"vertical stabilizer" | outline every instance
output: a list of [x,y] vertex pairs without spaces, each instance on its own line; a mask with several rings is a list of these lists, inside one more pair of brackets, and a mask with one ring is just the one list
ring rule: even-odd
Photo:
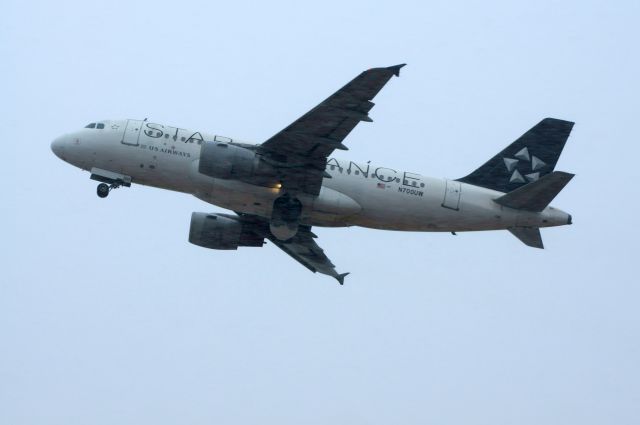
[[552,118],[545,118],[510,145],[480,167],[465,177],[458,179],[458,181],[503,192],[510,192],[528,183],[534,182],[553,171],[561,153],[575,123]]

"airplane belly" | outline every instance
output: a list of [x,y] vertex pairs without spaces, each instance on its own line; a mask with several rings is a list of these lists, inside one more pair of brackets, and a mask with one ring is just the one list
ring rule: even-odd
[[309,221],[315,225],[334,226],[343,226],[348,225],[347,220],[361,212],[362,207],[352,198],[340,192],[324,186],[317,197],[310,197],[306,196],[300,198],[301,202],[311,210],[310,213]]
[[[346,179],[331,179],[326,181],[317,197],[306,194],[296,194],[303,207],[300,222],[307,225],[328,227],[359,226],[379,229],[407,231],[461,231],[501,229],[516,225],[517,214],[496,204],[493,200],[499,193],[470,185],[439,179],[424,178],[425,186],[418,189],[399,184],[380,184],[374,181],[355,183]],[[200,199],[226,209],[271,218],[274,200],[285,193],[280,189],[254,185],[233,180],[211,178],[198,172],[198,160],[192,162],[189,174],[191,192]]]
[[444,187],[438,179],[424,179],[425,185],[417,187],[391,182],[384,183],[370,180],[362,182],[359,188],[353,192],[346,191],[362,206],[362,210],[354,219],[353,224],[365,227],[389,230],[418,231],[438,231],[441,225],[441,221],[448,215],[448,211],[443,211],[440,205],[444,191]]
[[362,211],[353,218],[351,224],[378,229],[408,231],[457,231],[495,229],[501,229],[515,225],[516,215],[510,211],[506,211],[492,200],[500,193],[443,179],[423,178],[425,185],[422,189],[409,188],[402,185],[370,185],[365,191],[361,188],[354,194],[346,190],[362,207]]

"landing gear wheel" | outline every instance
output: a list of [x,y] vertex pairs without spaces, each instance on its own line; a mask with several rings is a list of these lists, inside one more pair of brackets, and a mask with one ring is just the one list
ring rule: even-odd
[[100,198],[104,198],[108,196],[110,189],[110,188],[107,184],[103,183],[102,183],[97,186],[97,194]]

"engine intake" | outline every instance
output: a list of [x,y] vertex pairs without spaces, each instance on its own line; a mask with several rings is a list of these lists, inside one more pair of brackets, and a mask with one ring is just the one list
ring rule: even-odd
[[189,236],[189,242],[196,245],[212,249],[227,250],[234,250],[242,246],[261,247],[264,243],[264,237],[260,236],[251,226],[241,222],[237,217],[231,215],[221,214],[213,214],[194,212],[191,217]]
[[255,152],[249,149],[231,144],[212,141],[208,141],[201,144],[199,167],[198,171],[203,174],[212,177],[222,179],[236,179],[248,183],[269,186],[277,184],[277,174],[275,168],[267,163]]

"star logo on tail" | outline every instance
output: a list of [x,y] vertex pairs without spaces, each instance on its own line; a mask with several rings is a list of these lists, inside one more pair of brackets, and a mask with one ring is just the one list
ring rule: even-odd
[[[511,183],[523,183],[532,182],[538,180],[540,176],[540,170],[546,166],[546,163],[534,155],[530,154],[528,147],[524,147],[513,155],[514,158],[504,157],[503,160],[508,172],[511,174],[509,181]],[[527,166],[529,172],[523,175],[519,169],[520,164]]]

